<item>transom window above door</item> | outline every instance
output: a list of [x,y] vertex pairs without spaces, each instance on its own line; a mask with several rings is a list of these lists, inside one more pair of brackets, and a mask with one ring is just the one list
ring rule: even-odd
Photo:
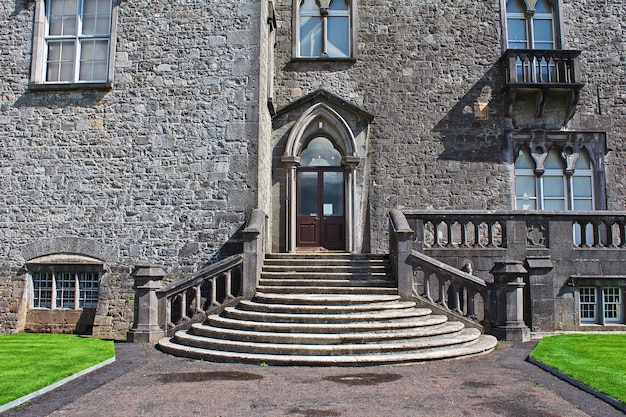
[[550,0],[506,0],[505,10],[506,34],[507,37],[506,44],[507,49],[541,49],[546,50],[558,48],[557,14],[558,10]]
[[341,155],[339,151],[335,149],[331,141],[323,137],[317,137],[310,141],[305,149],[300,156],[301,160],[301,166],[341,166]]
[[353,55],[352,51],[353,25],[352,7],[353,0],[294,0],[295,5],[293,26],[294,40],[294,55],[298,58],[349,58]]

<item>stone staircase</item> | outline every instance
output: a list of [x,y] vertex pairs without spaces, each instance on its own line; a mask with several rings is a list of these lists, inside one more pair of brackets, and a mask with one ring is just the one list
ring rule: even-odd
[[222,362],[242,362],[278,365],[360,365],[414,362],[429,360],[455,358],[486,353],[494,349],[497,343],[494,337],[481,334],[479,330],[465,327],[462,323],[448,320],[445,315],[434,315],[428,308],[417,308],[414,302],[401,301],[395,284],[391,276],[389,261],[382,255],[363,254],[317,253],[267,254],[255,298],[242,301],[235,307],[228,307],[219,315],[210,316],[204,323],[194,325],[187,331],[179,331],[171,338],[162,339],[158,344],[161,350],[179,356]]

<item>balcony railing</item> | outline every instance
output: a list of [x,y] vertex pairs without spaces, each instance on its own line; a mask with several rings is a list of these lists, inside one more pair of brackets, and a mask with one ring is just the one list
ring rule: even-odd
[[506,84],[522,84],[526,85],[539,84],[546,84],[559,85],[563,86],[581,84],[579,73],[579,56],[582,51],[574,50],[544,50],[522,49],[509,49],[504,53],[503,60],[506,71]]
[[550,90],[567,91],[571,93],[567,110],[567,117],[571,118],[578,100],[579,93],[583,85],[580,74],[579,63],[580,50],[549,50],[527,49],[507,49],[503,55],[502,60],[505,72],[506,105],[507,115],[512,112],[512,104],[518,91],[523,90],[531,90],[540,93],[537,110],[537,117],[541,117]]

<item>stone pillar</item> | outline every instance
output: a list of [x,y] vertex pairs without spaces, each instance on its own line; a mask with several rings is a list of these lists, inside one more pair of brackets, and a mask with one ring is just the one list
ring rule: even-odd
[[394,209],[389,212],[390,225],[390,229],[389,233],[390,237],[390,249],[391,260],[396,274],[398,287],[398,292],[402,300],[412,300],[413,290],[413,267],[408,261],[412,248],[412,239],[414,232],[410,227],[403,213],[400,210]]
[[252,212],[246,228],[242,231],[244,243],[243,244],[244,259],[243,268],[243,299],[251,299],[255,294],[265,252],[264,238],[265,224],[267,216],[262,210],[256,209]]
[[135,280],[134,324],[127,334],[127,339],[129,342],[140,343],[144,342],[151,343],[155,343],[161,338],[165,336],[165,323],[159,323],[159,297],[157,293],[162,287],[162,281],[166,273],[160,266],[148,265],[138,265],[132,274]]
[[524,279],[528,272],[523,266],[522,262],[511,260],[497,261],[491,271],[494,276],[494,284],[495,290],[492,294],[495,298],[497,316],[494,332],[499,339],[509,341],[525,342],[530,340],[530,330],[524,322],[523,306],[524,306],[524,291],[525,284]]

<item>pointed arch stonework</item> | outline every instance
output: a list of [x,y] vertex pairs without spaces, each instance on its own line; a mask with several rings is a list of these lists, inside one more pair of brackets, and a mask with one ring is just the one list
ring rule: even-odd
[[365,232],[363,228],[365,213],[366,192],[364,179],[367,168],[363,161],[367,151],[367,139],[368,127],[373,117],[363,110],[323,90],[318,91],[301,99],[277,113],[277,118],[284,116],[295,120],[291,125],[282,146],[279,142],[277,146],[283,148],[280,157],[280,166],[275,166],[274,171],[280,176],[284,186],[281,191],[281,210],[274,210],[281,213],[284,232],[281,237],[280,247],[289,252],[295,252],[298,248],[297,212],[298,198],[297,185],[298,171],[308,169],[303,166],[300,156],[311,140],[321,137],[329,139],[341,156],[341,165],[334,170],[343,173],[343,188],[345,215],[343,235],[344,243],[340,249],[349,252],[359,252],[363,250]]

